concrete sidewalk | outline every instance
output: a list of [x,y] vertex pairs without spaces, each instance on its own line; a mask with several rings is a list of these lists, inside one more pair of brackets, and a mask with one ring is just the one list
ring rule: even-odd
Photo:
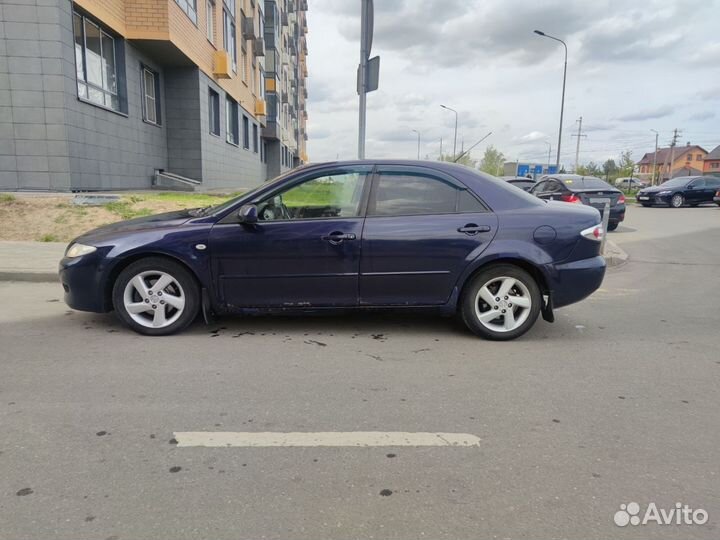
[[0,281],[58,282],[58,264],[64,254],[67,243],[53,242],[41,242],[1,241],[0,246]]
[[[67,243],[59,243],[29,242],[1,241],[0,246],[0,281],[58,282],[58,263],[63,256]],[[605,257],[610,267],[622,264],[627,260],[627,254],[615,244],[607,240]]]

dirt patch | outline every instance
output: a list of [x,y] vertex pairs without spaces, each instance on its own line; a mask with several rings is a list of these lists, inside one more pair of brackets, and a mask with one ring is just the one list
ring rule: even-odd
[[69,197],[41,197],[3,196],[0,200],[0,240],[60,242],[66,242],[87,231],[99,226],[132,218],[189,208],[193,208],[219,204],[231,197],[200,194],[158,193],[160,194],[130,194],[117,201],[104,206],[82,206],[74,205]]

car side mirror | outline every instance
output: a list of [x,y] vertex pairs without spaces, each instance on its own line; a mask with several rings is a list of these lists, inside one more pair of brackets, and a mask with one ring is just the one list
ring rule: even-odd
[[246,204],[241,207],[238,212],[238,219],[240,223],[245,224],[254,224],[258,222],[258,210],[256,205],[252,204]]

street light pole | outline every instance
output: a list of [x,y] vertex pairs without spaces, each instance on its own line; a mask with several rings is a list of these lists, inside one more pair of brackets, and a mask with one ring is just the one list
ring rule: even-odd
[[417,159],[420,160],[420,151],[421,139],[421,135],[419,131],[414,129],[412,131],[416,133],[417,135]]
[[561,147],[562,133],[564,110],[565,92],[566,86],[567,64],[567,47],[564,41],[556,37],[547,34],[539,30],[534,30],[534,34],[554,40],[561,43],[564,47],[565,55],[561,105],[560,120],[557,153],[556,166],[559,172],[560,166],[560,159]]
[[651,185],[655,185],[655,181],[657,161],[658,141],[659,136],[659,132],[653,129],[650,130],[655,133],[655,150],[653,160],[653,164],[651,181]]
[[453,159],[456,157],[457,153],[456,154],[457,144],[458,122],[458,112],[454,109],[447,106],[441,104],[441,107],[452,112],[454,112],[455,116],[454,142],[453,147]]

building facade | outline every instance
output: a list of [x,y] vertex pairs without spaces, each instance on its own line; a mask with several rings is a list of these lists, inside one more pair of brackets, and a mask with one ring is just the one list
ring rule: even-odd
[[[0,189],[75,190],[115,190],[152,188],[159,171],[190,182],[198,189],[247,188],[306,161],[299,96],[296,109],[280,109],[288,118],[268,114],[269,96],[277,96],[276,63],[267,79],[266,20],[288,21],[278,34],[297,29],[295,46],[304,42],[306,5],[244,0],[4,0],[0,10]],[[296,55],[294,71],[291,64],[282,72],[288,87],[305,88],[304,56]],[[284,130],[269,129],[280,117]],[[286,148],[287,159],[277,150],[278,142]],[[269,4],[274,14],[265,13]]]
[[654,152],[646,153],[637,164],[639,175],[642,179],[653,179],[653,163],[656,163],[655,176],[662,182],[668,179],[680,176],[702,175],[705,157],[709,154],[704,148],[687,142],[686,146],[677,146],[673,148],[659,148],[655,159]]
[[720,176],[720,145],[719,145],[706,155],[704,161],[703,174],[708,175],[715,175]]

